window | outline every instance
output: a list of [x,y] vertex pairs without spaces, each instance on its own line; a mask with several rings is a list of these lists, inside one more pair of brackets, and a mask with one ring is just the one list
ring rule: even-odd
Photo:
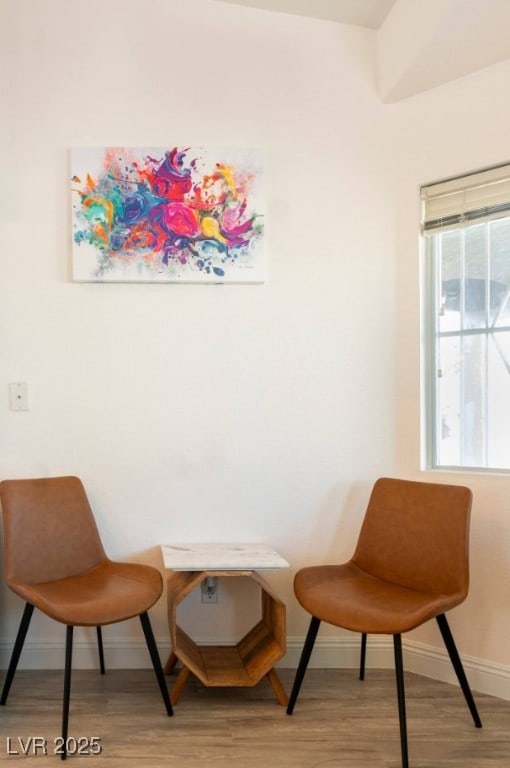
[[448,181],[421,187],[424,282],[423,309],[425,350],[423,369],[427,463],[428,468],[510,469],[510,164]]

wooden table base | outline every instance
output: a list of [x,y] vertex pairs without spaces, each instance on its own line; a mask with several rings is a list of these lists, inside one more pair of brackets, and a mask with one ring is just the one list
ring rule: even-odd
[[[186,666],[182,666],[182,668],[178,671],[176,679],[170,693],[172,705],[177,704],[189,678],[192,673]],[[288,696],[281,682],[275,669],[273,667],[265,676],[270,684],[275,694],[278,703],[283,706],[287,706],[288,702]],[[174,671],[178,658],[172,651],[164,668],[165,674],[169,675]]]
[[[171,572],[168,578],[168,607],[169,625],[173,649],[165,666],[165,673],[170,675],[179,660],[182,664],[171,693],[172,703],[177,703],[191,673],[207,687],[241,687],[254,686],[266,676],[280,705],[287,706],[288,697],[275,670],[275,664],[284,656],[286,645],[285,616],[285,606],[272,592],[260,575],[252,571],[201,571],[197,572]],[[229,578],[245,576],[255,582],[260,589],[260,619],[236,645],[199,645],[178,624],[177,607],[208,576]]]

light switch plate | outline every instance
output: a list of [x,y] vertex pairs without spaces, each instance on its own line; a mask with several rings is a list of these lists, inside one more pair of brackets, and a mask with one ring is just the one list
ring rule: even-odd
[[10,411],[28,411],[28,387],[26,382],[14,382],[9,384]]

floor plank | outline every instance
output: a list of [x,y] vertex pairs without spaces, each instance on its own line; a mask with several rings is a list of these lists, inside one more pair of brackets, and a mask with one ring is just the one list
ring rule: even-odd
[[[103,751],[99,756],[70,757],[68,763],[119,768],[243,768],[401,768],[395,685],[391,670],[367,670],[365,682],[359,681],[355,670],[308,670],[294,713],[290,718],[278,703],[267,680],[252,688],[206,688],[193,678],[189,681],[171,719],[167,717],[151,670],[111,670],[102,676],[94,671],[77,670],[73,672],[69,734],[76,738],[98,737]],[[507,768],[510,764],[510,703],[480,694],[474,694],[484,727],[475,729],[459,688],[407,673],[406,682],[410,762],[411,768]],[[6,706],[0,708],[0,764],[23,758],[23,765],[55,766],[63,763],[52,754],[60,729],[63,672],[19,670],[16,676]],[[42,748],[32,743],[26,756],[21,753],[31,735],[46,740],[48,753],[41,764]],[[293,670],[278,670],[286,691],[290,691]]]

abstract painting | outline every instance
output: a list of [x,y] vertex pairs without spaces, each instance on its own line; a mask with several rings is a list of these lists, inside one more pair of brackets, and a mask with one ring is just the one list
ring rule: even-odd
[[203,148],[171,146],[167,148],[79,148],[71,151],[73,248],[72,253],[73,279],[77,281],[121,282],[264,282],[263,236],[264,232],[261,153],[255,150],[235,149],[216,150]]

